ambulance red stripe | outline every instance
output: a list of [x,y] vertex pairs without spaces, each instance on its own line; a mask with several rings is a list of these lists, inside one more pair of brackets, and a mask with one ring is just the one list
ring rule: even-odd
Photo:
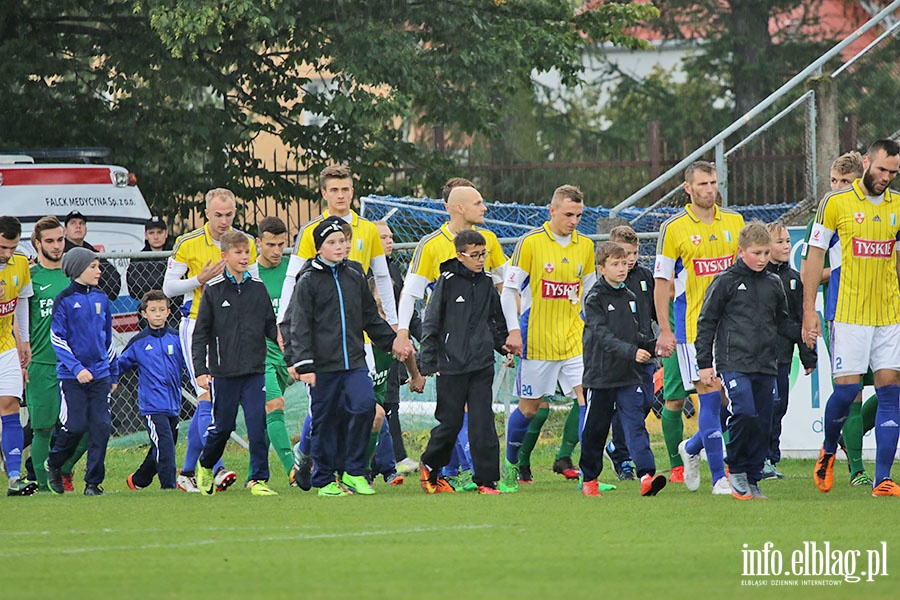
[[38,168],[29,168],[25,169],[15,168],[0,168],[0,174],[2,174],[2,186],[49,185],[68,185],[113,184],[109,167],[62,168],[58,167]]

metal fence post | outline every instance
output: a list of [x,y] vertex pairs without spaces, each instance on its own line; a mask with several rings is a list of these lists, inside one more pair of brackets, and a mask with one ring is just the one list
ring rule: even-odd
[[719,188],[722,198],[722,206],[728,206],[728,171],[727,160],[725,156],[724,138],[719,140],[715,147],[715,160],[717,171]]

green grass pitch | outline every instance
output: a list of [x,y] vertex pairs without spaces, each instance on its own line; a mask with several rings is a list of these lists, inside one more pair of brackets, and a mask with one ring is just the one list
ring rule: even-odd
[[[84,484],[76,479],[77,494],[0,499],[4,525],[0,538],[4,577],[0,598],[423,598],[867,598],[897,598],[900,498],[872,498],[867,490],[848,487],[845,463],[836,463],[836,486],[828,496],[817,491],[811,480],[812,461],[785,461],[781,465],[789,478],[761,485],[771,500],[748,502],[712,496],[706,463],[701,491],[689,494],[683,485],[671,485],[654,498],[640,498],[637,482],[626,482],[597,500],[582,497],[573,484],[550,472],[553,447],[542,439],[533,457],[535,483],[521,488],[518,494],[491,497],[468,493],[426,496],[414,476],[399,488],[377,483],[375,497],[322,498],[288,487],[285,476],[272,477],[278,497],[253,497],[239,486],[210,498],[154,488],[130,492],[123,479],[140,463],[145,448],[109,450],[105,498],[88,498],[79,494]],[[829,542],[833,551],[862,551],[855,573],[866,570],[866,551],[887,544],[887,575],[851,584],[839,578],[800,577],[843,582],[826,586],[775,586],[790,577],[743,577],[743,545],[760,550],[766,541],[783,554],[786,570],[793,551],[803,548],[804,541]],[[226,461],[243,476],[248,454],[230,447]],[[654,447],[659,465],[668,466],[656,438]],[[608,466],[601,480],[615,480]],[[279,473],[277,460],[271,455],[272,473]],[[765,586],[747,586],[747,581],[766,582]]]

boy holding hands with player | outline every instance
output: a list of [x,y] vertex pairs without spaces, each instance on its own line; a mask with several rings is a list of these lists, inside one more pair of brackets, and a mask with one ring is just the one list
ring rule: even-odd
[[433,429],[427,446],[421,458],[420,472],[422,488],[429,494],[455,491],[448,482],[439,476],[441,468],[448,463],[468,406],[469,434],[474,471],[473,479],[480,494],[499,494],[499,443],[494,424],[492,383],[494,376],[494,350],[506,355],[505,342],[508,334],[498,294],[490,276],[483,270],[487,254],[485,236],[474,230],[462,230],[453,238],[457,257],[441,264],[441,275],[435,286],[425,312],[420,363],[421,372],[426,375],[437,374],[437,403],[435,417],[439,424]]
[[622,420],[627,445],[632,453],[643,496],[655,496],[666,484],[666,477],[656,473],[655,463],[644,421],[646,417],[641,366],[651,360],[656,340],[643,334],[651,314],[641,314],[635,295],[624,283],[628,274],[627,251],[618,243],[606,242],[597,247],[596,260],[600,276],[584,300],[585,327],[583,336],[585,369],[583,382],[587,407],[587,413],[582,434],[582,450],[580,465],[583,476],[582,494],[589,497],[600,497],[598,477],[603,467],[603,451],[615,408]]
[[282,328],[285,359],[292,377],[308,384],[312,424],[311,457],[315,466],[311,479],[312,486],[318,488],[318,495],[325,497],[345,496],[352,493],[370,495],[376,493],[366,478],[366,452],[375,414],[375,396],[365,356],[363,332],[382,350],[390,353],[395,336],[393,329],[381,318],[364,274],[347,259],[348,249],[340,218],[328,217],[320,222],[312,232],[317,256],[306,263],[298,278]]
[[197,485],[203,495],[212,495],[216,489],[212,468],[221,457],[230,434],[234,431],[238,405],[243,408],[250,448],[250,475],[247,485],[253,495],[264,496],[277,494],[266,485],[269,478],[268,457],[268,443],[266,435],[266,383],[265,378],[267,350],[266,338],[277,343],[276,319],[271,300],[264,284],[248,272],[251,262],[250,239],[243,233],[231,230],[223,233],[220,238],[224,272],[208,281],[201,298],[192,341],[192,358],[198,384],[205,389],[211,389],[213,401],[213,422],[200,456],[197,471]]
[[72,280],[70,285],[58,295],[54,301],[51,324],[51,341],[56,352],[61,405],[59,431],[47,462],[48,485],[54,494],[64,494],[61,467],[73,454],[83,434],[90,432],[84,494],[88,496],[103,496],[103,490],[100,486],[105,476],[105,457],[111,426],[109,395],[115,388],[118,374],[116,350],[112,334],[112,322],[107,295],[97,287],[100,281],[101,267],[96,254],[84,248],[74,248],[65,253],[62,262],[63,272]]
[[[696,342],[697,359],[700,370],[700,381],[705,385],[712,385],[717,373],[728,399],[731,413],[728,423],[727,459],[732,496],[740,500],[767,500],[758,486],[769,445],[777,371],[777,354],[772,350],[778,346],[779,335],[793,339],[799,337],[799,323],[790,320],[783,284],[778,276],[767,271],[772,241],[770,233],[763,223],[754,221],[741,228],[738,243],[738,258],[734,264],[714,279],[707,291],[699,315]],[[717,363],[713,366],[713,344]]]
[[121,373],[137,366],[139,376],[138,403],[141,416],[148,433],[150,444],[145,460],[137,470],[125,479],[129,489],[136,490],[148,487],[157,474],[161,489],[176,489],[175,449],[181,402],[181,385],[185,364],[178,332],[166,325],[170,313],[168,297],[160,290],[150,290],[143,296],[139,311],[148,324],[143,330],[130,339],[119,359],[119,368]]

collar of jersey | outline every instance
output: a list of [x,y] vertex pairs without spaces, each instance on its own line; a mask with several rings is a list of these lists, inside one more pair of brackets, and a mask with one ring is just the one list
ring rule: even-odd
[[[851,187],[857,198],[857,200],[863,201],[867,200],[867,195],[861,186],[861,178],[853,181]],[[886,188],[882,194],[883,202],[891,202],[893,194],[892,195],[890,188]]]
[[[215,242],[212,237],[209,229],[209,225],[207,222],[204,226],[204,233],[207,245],[215,245]],[[234,228],[230,226],[229,231],[234,230]]]
[[[359,220],[359,215],[354,211],[350,208],[351,221],[350,223],[352,227],[357,227]],[[325,209],[322,214],[323,220],[330,216],[328,209]],[[343,220],[343,217],[336,217],[339,218]]]
[[[453,241],[455,236],[449,229],[449,222],[446,222],[441,225],[440,230],[441,232],[448,240]],[[471,230],[477,230],[477,228],[473,225]]]
[[[236,278],[225,268],[224,273],[225,277],[231,282],[236,285],[238,285]],[[249,272],[250,271],[245,271],[242,279],[241,283],[243,283],[252,277]]]
[[[685,210],[690,218],[695,222],[702,222],[693,212],[691,203],[685,206]],[[715,211],[714,220],[721,220],[722,216],[721,212],[718,205],[714,205]]]
[[[549,226],[549,221],[545,221],[542,227],[551,241],[556,241],[556,234],[553,233]],[[571,235],[571,243],[578,243],[579,237],[580,237],[578,232],[576,228]]]

